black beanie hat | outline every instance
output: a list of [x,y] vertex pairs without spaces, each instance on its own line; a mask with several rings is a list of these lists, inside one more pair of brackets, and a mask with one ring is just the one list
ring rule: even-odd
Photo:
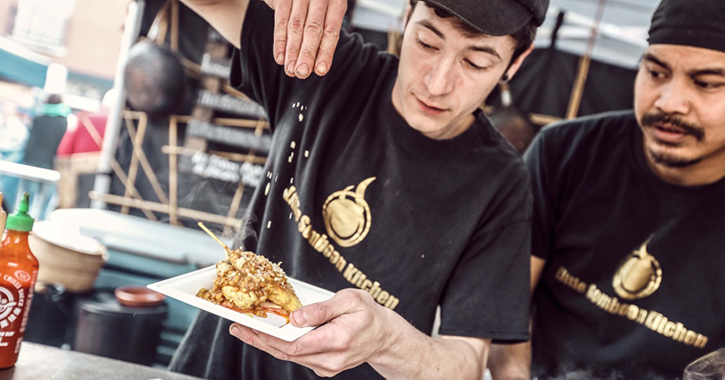
[[725,52],[725,0],[663,0],[653,15],[648,41],[650,45],[659,44],[667,44],[691,46]]

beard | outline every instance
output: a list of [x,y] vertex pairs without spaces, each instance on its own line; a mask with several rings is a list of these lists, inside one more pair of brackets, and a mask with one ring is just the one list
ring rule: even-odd
[[[647,153],[655,163],[672,168],[681,168],[694,165],[702,161],[703,157],[684,157],[670,150],[675,149],[683,144],[659,140],[654,137],[653,142],[655,146],[650,146],[646,147]],[[643,116],[640,124],[643,129],[654,129],[658,125],[667,124],[670,128],[675,129],[683,134],[692,136],[700,143],[705,137],[704,129],[697,125],[688,123],[684,121],[679,117],[659,112],[656,113],[648,113]]]
[[665,152],[659,151],[655,151],[654,149],[648,148],[648,154],[656,164],[659,164],[671,168],[682,168],[694,165],[702,161],[702,157],[692,158],[686,158]]

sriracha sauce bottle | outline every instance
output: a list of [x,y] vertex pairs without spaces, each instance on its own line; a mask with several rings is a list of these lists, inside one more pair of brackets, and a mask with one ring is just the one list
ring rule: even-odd
[[25,193],[15,213],[7,217],[5,229],[0,246],[0,369],[10,368],[16,363],[26,326],[39,266],[38,261],[29,248],[28,239],[29,234],[32,229],[34,221],[28,214],[29,196]]

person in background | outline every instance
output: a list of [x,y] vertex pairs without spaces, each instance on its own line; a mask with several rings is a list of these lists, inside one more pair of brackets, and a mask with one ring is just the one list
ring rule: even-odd
[[[532,373],[540,379],[556,378],[657,379],[681,378],[688,363],[725,345],[725,287],[721,280],[725,261],[725,60],[725,2],[708,0],[663,0],[654,14],[649,32],[649,42],[636,78],[634,110],[595,115],[546,127],[538,136],[524,157],[531,170],[535,201],[531,269],[534,302],[532,344],[494,346],[491,356],[491,370],[495,379],[529,379]],[[534,366],[530,375],[531,351]]]
[[75,126],[67,130],[58,147],[57,152],[57,156],[67,156],[78,153],[100,152],[102,148],[102,143],[110,108],[113,106],[116,98],[114,90],[110,90],[104,95],[100,109],[96,112],[91,112],[83,111],[77,114],[77,122]]
[[[336,292],[330,300],[301,307],[290,315],[292,326],[320,326],[291,343],[204,312],[198,315],[171,362],[170,369],[211,379],[314,379],[322,375],[350,379],[481,379],[491,340],[518,341],[528,340],[529,274],[531,199],[527,170],[518,154],[478,108],[498,82],[514,75],[532,48],[536,28],[544,21],[548,0],[411,0],[400,59],[340,30],[347,1],[309,1],[184,0],[235,46],[230,83],[265,108],[274,137],[266,165],[267,183],[257,189],[249,206],[255,239],[245,239],[242,246],[278,263],[291,277]],[[441,309],[440,337],[431,337],[437,306]]]
[[71,109],[62,102],[62,97],[58,94],[49,94],[39,109],[38,113],[33,120],[25,150],[23,155],[22,164],[49,169],[53,169],[53,162],[59,145],[68,127],[68,117]]

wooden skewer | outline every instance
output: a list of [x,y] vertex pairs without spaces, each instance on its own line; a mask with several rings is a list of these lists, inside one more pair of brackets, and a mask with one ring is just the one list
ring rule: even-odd
[[201,222],[198,222],[198,226],[202,229],[208,234],[218,243],[225,248],[225,250],[229,251],[231,249],[223,242],[213,233]]
[[213,233],[200,221],[197,225],[201,228],[208,234],[217,242],[225,248],[225,254],[227,262],[228,264],[229,262],[229,255],[231,251],[231,249],[224,243]]

